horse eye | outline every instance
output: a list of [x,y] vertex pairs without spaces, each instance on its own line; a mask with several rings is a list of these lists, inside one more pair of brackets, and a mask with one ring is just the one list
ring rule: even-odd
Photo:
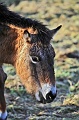
[[37,56],[30,56],[31,62],[35,64],[39,62],[40,62],[40,58]]

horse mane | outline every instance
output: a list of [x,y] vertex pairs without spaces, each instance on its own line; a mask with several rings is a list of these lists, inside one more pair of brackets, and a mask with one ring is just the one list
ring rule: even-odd
[[16,13],[11,11],[2,3],[0,3],[0,23],[8,25],[9,24],[11,24],[18,27],[25,28],[31,27],[35,29],[37,29],[38,33],[38,38],[42,39],[42,42],[47,43],[49,42],[52,37],[51,36],[49,33],[49,29],[45,26],[47,25],[42,24],[42,23],[35,20],[31,20],[33,19],[23,17]]

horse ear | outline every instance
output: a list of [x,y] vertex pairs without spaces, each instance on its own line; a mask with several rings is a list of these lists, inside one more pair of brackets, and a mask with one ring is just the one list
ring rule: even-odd
[[31,42],[31,38],[30,33],[26,30],[25,29],[23,37],[26,41],[30,43]]
[[50,33],[53,38],[54,36],[57,32],[62,26],[63,25],[59,25],[59,26],[52,30],[50,30]]

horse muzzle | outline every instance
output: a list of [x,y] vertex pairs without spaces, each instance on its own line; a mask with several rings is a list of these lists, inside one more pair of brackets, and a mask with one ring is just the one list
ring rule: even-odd
[[42,88],[37,91],[39,92],[36,92],[35,96],[37,100],[38,101],[44,104],[52,102],[56,97],[57,93],[56,86],[53,86],[47,83],[48,84],[45,84],[41,87]]

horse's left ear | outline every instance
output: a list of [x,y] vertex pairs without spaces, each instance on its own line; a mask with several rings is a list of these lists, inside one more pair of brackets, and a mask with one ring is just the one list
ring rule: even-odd
[[63,25],[59,25],[58,27],[52,30],[50,30],[50,33],[53,38],[54,36],[62,26]]
[[26,30],[25,29],[23,36],[23,37],[26,41],[27,42],[31,43],[29,42],[31,42],[31,38],[30,33]]

